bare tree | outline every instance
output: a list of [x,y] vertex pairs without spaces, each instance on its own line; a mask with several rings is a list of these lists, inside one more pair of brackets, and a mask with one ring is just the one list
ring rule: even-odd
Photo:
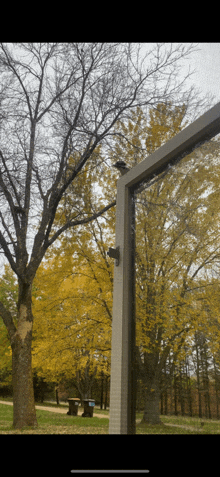
[[[142,45],[131,44],[26,43],[1,44],[0,49],[0,218],[0,248],[18,278],[19,290],[16,321],[0,302],[0,314],[7,328],[12,349],[14,419],[13,424],[15,428],[37,425],[34,402],[31,362],[31,348],[33,319],[31,301],[33,280],[46,251],[62,233],[72,227],[87,223],[102,214],[116,204],[115,199],[100,210],[86,215],[78,209],[58,228],[55,224],[55,214],[65,194],[86,165],[94,166],[94,152],[99,144],[106,148],[110,145],[116,121],[128,119],[130,111],[138,106],[142,108],[170,100],[181,104],[193,98],[193,91],[189,89],[185,96],[182,91],[183,81],[178,82],[178,62],[187,57],[194,47],[182,45],[153,45],[151,49],[147,48],[145,55],[141,54]],[[70,168],[69,160],[70,154],[77,159]]]

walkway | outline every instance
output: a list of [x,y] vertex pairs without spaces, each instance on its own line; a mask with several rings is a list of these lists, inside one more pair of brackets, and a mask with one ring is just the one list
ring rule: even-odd
[[[62,408],[57,407],[53,407],[37,405],[34,407],[39,410],[44,410],[46,411],[58,413],[65,414],[67,413],[68,407]],[[109,418],[109,413],[108,415],[100,414],[99,414],[95,412],[93,414],[94,417],[105,418]],[[4,404],[13,406],[13,402],[5,401],[0,401],[0,404]]]

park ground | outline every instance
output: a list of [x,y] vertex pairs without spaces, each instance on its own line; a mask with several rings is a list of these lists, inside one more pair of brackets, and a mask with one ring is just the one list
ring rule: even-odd
[[[109,411],[100,409],[95,406],[93,418],[80,417],[84,409],[79,407],[78,416],[71,416],[67,415],[68,405],[64,404],[57,405],[52,403],[36,403],[36,411],[38,424],[38,428],[31,428],[19,430],[14,430],[12,426],[13,416],[13,408],[11,400],[0,398],[0,434],[108,434],[109,422]],[[141,423],[142,413],[136,413],[136,434],[220,434],[220,421],[208,419],[204,419],[181,416],[161,416],[163,425],[151,426]]]

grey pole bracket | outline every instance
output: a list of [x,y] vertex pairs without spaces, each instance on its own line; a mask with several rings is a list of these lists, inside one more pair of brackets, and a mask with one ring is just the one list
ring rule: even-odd
[[118,266],[119,264],[119,256],[120,258],[119,246],[117,246],[116,249],[109,247],[109,251],[107,252],[107,256],[108,254],[110,258],[114,258],[116,260],[115,265]]

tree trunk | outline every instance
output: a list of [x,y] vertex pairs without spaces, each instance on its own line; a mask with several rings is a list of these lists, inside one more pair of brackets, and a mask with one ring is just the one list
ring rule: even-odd
[[181,365],[180,363],[179,373],[180,381],[179,392],[179,396],[181,407],[181,415],[184,416],[185,414],[185,408],[184,391],[184,386],[182,378],[182,372]]
[[101,372],[101,395],[100,404],[100,408],[102,411],[103,403],[103,392],[104,378],[104,374],[105,373]]
[[28,426],[37,426],[36,412],[35,409],[34,394],[32,370],[31,346],[32,342],[32,333],[33,319],[31,307],[31,286],[29,286],[19,283],[18,317],[18,322],[17,329],[11,341],[12,351],[12,372],[13,394],[13,424],[14,428],[20,428]]
[[191,383],[189,371],[189,366],[188,357],[186,356],[185,360],[186,378],[186,390],[187,394],[188,408],[189,415],[192,417],[193,416],[192,405],[191,387]]
[[206,417],[210,419],[212,418],[211,413],[210,397],[209,384],[209,379],[208,370],[209,366],[207,352],[206,346],[204,346],[204,387],[206,390],[205,397],[205,401]]
[[108,376],[106,376],[105,383],[105,396],[104,407],[105,411],[107,409],[108,395]]
[[197,341],[196,341],[195,345],[196,351],[196,367],[197,385],[198,393],[199,411],[199,417],[202,418],[202,408],[201,395],[200,378],[200,366],[199,353]]
[[97,370],[97,366],[94,370],[90,375],[90,365],[86,365],[85,369],[83,374],[81,370],[76,371],[76,385],[81,397],[80,396],[81,400],[82,403],[84,399],[90,399],[91,397],[91,393],[92,387]]
[[161,415],[165,414],[164,413],[163,402],[163,391],[161,394],[161,402],[160,400],[161,408]]
[[191,386],[190,376],[188,376],[187,379],[187,394],[188,402],[189,414],[191,418],[193,415],[192,403]]
[[217,419],[219,419],[219,405],[218,388],[218,376],[217,372],[216,363],[214,358],[213,356],[214,372],[215,385],[216,401],[216,411]]
[[160,391],[159,384],[155,379],[154,382],[152,382],[151,386],[147,386],[145,389],[145,406],[144,413],[142,421],[143,422],[150,424],[162,424],[160,417],[159,405],[160,403]]
[[178,394],[177,383],[177,375],[175,375],[174,378],[174,413],[177,417],[178,413],[178,397],[177,392]]
[[55,390],[55,394],[57,405],[59,405],[59,398],[58,389],[58,385],[56,385]]

